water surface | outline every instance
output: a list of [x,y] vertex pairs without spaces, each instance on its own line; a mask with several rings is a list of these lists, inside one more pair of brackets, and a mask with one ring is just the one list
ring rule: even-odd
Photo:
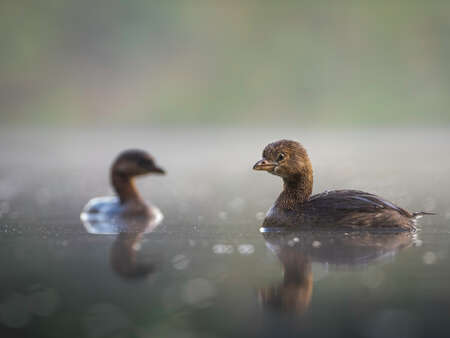
[[[446,322],[450,315],[450,187],[449,129],[336,131],[217,129],[202,128],[172,129],[141,128],[120,130],[34,129],[0,130],[0,197],[0,332],[2,337],[260,337],[336,336],[349,337],[445,337],[450,335],[450,326]],[[412,236],[394,235],[382,237],[365,234],[296,233],[263,235],[258,230],[264,215],[281,189],[280,178],[251,170],[266,143],[284,137],[300,140],[309,151],[315,174],[314,193],[327,189],[352,188],[376,193],[411,211],[433,211],[439,214],[419,221],[419,231]],[[164,214],[164,220],[149,232],[146,224],[135,222],[128,233],[103,235],[88,233],[79,218],[80,211],[91,197],[111,195],[108,176],[109,165],[118,152],[131,146],[149,150],[169,175],[142,178],[136,182],[144,198],[158,206]]]

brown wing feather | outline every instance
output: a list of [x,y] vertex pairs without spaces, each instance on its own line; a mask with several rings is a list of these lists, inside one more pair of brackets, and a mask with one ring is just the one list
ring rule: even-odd
[[372,194],[366,192],[355,190],[336,190],[334,191],[327,191],[313,196],[306,202],[308,206],[315,209],[340,210],[356,211],[364,213],[381,211],[381,209],[394,210],[407,217],[413,217],[413,215],[404,209],[397,206],[392,203]]

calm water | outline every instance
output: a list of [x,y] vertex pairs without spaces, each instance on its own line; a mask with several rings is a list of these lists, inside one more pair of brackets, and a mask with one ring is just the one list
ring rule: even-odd
[[[450,159],[448,154],[450,130],[387,130],[339,131],[203,129],[72,130],[0,130],[0,336],[5,337],[275,337],[321,336],[367,337],[450,337],[450,229]],[[326,189],[353,188],[374,192],[412,211],[424,210],[438,212],[436,216],[423,218],[415,235],[384,235],[322,232],[261,235],[258,228],[264,215],[281,189],[281,182],[277,177],[251,170],[265,144],[282,137],[299,139],[309,150],[315,171],[315,193]],[[138,186],[143,196],[163,210],[164,220],[157,226],[138,221],[130,225],[128,233],[106,235],[89,233],[79,218],[80,210],[91,197],[111,195],[108,177],[109,164],[118,152],[129,147],[148,149],[169,174],[139,179]]]

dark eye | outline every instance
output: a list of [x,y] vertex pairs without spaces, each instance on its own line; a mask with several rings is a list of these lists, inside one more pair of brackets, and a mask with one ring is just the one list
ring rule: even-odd
[[282,161],[285,157],[286,156],[282,153],[280,153],[277,158],[277,162],[278,162]]
[[145,159],[141,159],[138,161],[138,165],[141,167],[145,167],[144,168],[148,166],[149,164],[149,160]]

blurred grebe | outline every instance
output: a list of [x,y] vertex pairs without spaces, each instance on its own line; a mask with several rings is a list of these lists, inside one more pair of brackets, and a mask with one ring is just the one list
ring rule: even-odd
[[424,212],[411,213],[373,194],[355,190],[345,190],[327,191],[323,193],[311,196],[313,183],[313,172],[311,163],[305,149],[300,143],[289,140],[280,140],[266,146],[262,154],[263,158],[254,165],[253,170],[262,170],[281,177],[284,183],[284,188],[265,218],[262,229],[274,227],[333,228],[345,228],[362,229],[371,228],[402,231],[415,231],[415,219],[422,215],[429,214]]
[[[134,180],[135,177],[152,173],[165,174],[164,170],[157,166],[151,155],[144,151],[140,150],[126,150],[119,154],[111,166],[110,175],[111,183],[117,195],[116,197],[100,197],[91,199],[84,208],[80,216],[85,225],[90,223],[99,226],[105,221],[106,227],[111,227],[114,223],[110,222],[112,218],[119,217],[150,217],[153,219],[161,219],[162,215],[158,208],[154,206],[149,206],[143,201],[135,187]],[[90,232],[105,233],[108,229],[93,228]]]

